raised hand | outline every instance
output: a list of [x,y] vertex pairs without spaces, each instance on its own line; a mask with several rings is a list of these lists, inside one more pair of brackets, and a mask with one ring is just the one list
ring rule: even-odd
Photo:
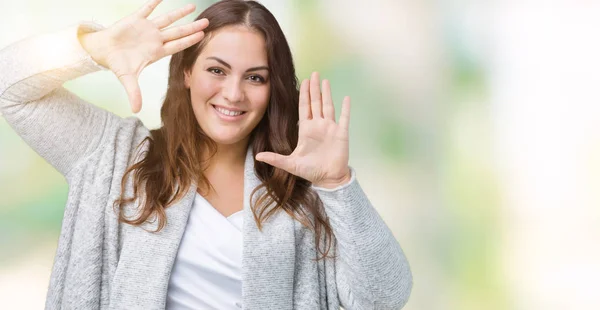
[[137,11],[130,15],[125,17],[106,29],[80,36],[80,40],[83,46],[97,63],[110,69],[118,78],[126,90],[132,110],[135,114],[140,111],[142,103],[141,93],[138,82],[139,76],[144,68],[154,62],[164,57],[178,52],[199,42],[205,36],[203,31],[208,25],[208,20],[203,19],[184,25],[163,29],[195,10],[195,5],[190,4],[164,15],[148,20],[147,18],[162,0],[150,0]]
[[256,159],[308,180],[315,186],[331,188],[347,183],[350,179],[350,170],[348,165],[349,157],[349,141],[350,97],[346,96],[343,101],[339,123],[335,122],[335,111],[329,81],[323,79],[322,94],[319,86],[320,82],[319,73],[313,72],[310,80],[303,80],[300,88],[299,103],[299,137],[298,144],[293,153],[287,156],[270,152],[262,152],[256,155]]

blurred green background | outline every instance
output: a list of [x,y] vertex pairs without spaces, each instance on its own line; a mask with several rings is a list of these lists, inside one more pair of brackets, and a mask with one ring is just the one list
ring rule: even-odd
[[[330,80],[338,112],[343,96],[352,96],[350,160],[366,193],[401,243],[411,265],[415,283],[407,309],[599,309],[600,296],[595,289],[600,270],[598,241],[600,236],[600,111],[599,98],[600,46],[596,31],[600,26],[600,5],[592,2],[526,2],[461,0],[417,1],[261,0],[277,17],[293,49],[299,79],[307,78],[313,70]],[[42,309],[68,189],[64,179],[20,139],[0,117],[0,307],[10,309]],[[0,17],[4,26],[0,34],[0,48],[28,36],[60,29],[82,20],[93,20],[107,26],[137,9],[144,1],[25,0],[0,3]],[[107,71],[91,74],[64,84],[67,88],[92,103],[124,117],[130,115],[126,94],[113,74]],[[150,129],[158,126],[160,105],[166,89],[168,58],[147,67],[140,78],[144,107],[139,116]],[[152,16],[171,11],[191,1],[164,0]],[[213,1],[194,1],[197,12],[176,24],[190,21]]]

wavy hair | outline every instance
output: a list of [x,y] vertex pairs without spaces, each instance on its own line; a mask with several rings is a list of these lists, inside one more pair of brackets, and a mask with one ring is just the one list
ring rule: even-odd
[[[114,203],[122,223],[139,226],[152,218],[159,221],[157,231],[163,229],[167,221],[165,209],[182,199],[194,181],[201,188],[210,187],[210,183],[203,174],[203,163],[198,159],[213,157],[216,152],[216,144],[201,129],[193,113],[190,92],[184,83],[184,72],[191,70],[198,56],[215,31],[223,27],[243,25],[263,35],[267,48],[268,65],[271,69],[270,99],[265,115],[249,136],[254,154],[267,151],[288,155],[292,153],[298,143],[298,82],[289,45],[275,17],[262,5],[254,1],[224,0],[211,5],[195,19],[207,18],[211,24],[204,30],[205,38],[196,44],[171,56],[167,91],[161,110],[162,127],[153,130],[138,146],[148,142],[148,148],[142,159],[128,168],[121,182],[121,195]],[[262,223],[278,211],[284,211],[314,232],[317,250],[324,255],[316,260],[327,257],[332,243],[333,233],[321,201],[316,193],[311,190],[309,181],[254,159],[255,172],[262,184],[252,191],[250,202],[261,188],[266,189],[251,208],[258,227],[262,232]],[[139,214],[132,218],[125,216],[124,206],[143,197]],[[125,198],[126,178],[133,173],[133,197]],[[321,250],[321,240],[326,244],[325,250]]]

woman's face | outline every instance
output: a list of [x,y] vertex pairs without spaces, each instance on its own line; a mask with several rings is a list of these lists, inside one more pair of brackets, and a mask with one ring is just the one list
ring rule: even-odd
[[229,145],[245,141],[262,118],[266,110],[270,96],[270,84],[267,54],[265,41],[261,34],[242,26],[226,26],[214,32],[208,42],[199,55],[191,71],[185,73],[185,84],[190,90],[193,111],[198,122],[203,131],[218,144]]

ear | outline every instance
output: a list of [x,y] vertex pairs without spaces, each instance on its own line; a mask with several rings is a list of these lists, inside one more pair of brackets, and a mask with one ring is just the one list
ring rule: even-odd
[[189,89],[190,87],[190,74],[188,70],[184,70],[184,83],[185,87]]

